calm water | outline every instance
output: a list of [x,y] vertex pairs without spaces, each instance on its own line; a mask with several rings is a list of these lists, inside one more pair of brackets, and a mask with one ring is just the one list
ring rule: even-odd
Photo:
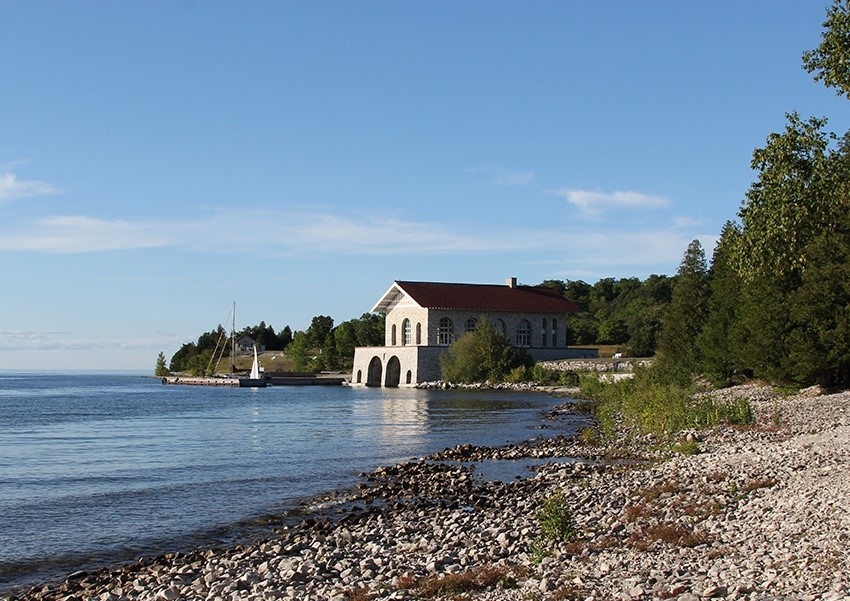
[[201,387],[163,386],[158,380],[130,375],[17,375],[0,373],[0,590],[61,576],[74,570],[233,539],[249,521],[288,511],[310,496],[356,484],[360,472],[434,452],[459,443],[500,444],[573,430],[573,422],[561,422],[553,429],[539,430],[541,412],[558,401],[541,394],[367,389],[343,387],[273,387],[260,390]]

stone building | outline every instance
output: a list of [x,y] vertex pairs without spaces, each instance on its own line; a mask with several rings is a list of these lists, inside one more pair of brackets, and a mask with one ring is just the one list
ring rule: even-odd
[[523,348],[537,361],[587,356],[587,352],[567,349],[566,322],[567,315],[579,309],[555,290],[548,288],[518,285],[516,278],[509,278],[505,285],[496,285],[395,281],[370,311],[386,315],[385,347],[356,347],[351,384],[356,385],[379,386],[406,386],[440,379],[439,359],[451,343],[464,333],[474,330],[479,319],[486,318],[495,327],[501,330],[516,347]]

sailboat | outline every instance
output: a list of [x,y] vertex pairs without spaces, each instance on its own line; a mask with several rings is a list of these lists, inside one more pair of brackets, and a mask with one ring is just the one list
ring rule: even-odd
[[257,388],[262,387],[266,387],[266,379],[260,372],[256,344],[253,348],[253,362],[251,371],[249,377],[245,378],[239,378],[239,387],[253,387]]

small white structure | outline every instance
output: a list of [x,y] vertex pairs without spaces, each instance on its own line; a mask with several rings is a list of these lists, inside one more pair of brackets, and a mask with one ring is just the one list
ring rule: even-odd
[[458,337],[475,329],[478,320],[485,318],[495,327],[500,329],[516,347],[525,349],[535,360],[552,360],[584,356],[581,351],[567,349],[566,319],[569,314],[579,312],[576,305],[551,288],[518,285],[516,278],[509,278],[504,285],[395,281],[372,308],[371,312],[386,314],[385,347],[356,347],[351,384],[357,385],[396,387],[440,379],[439,358]]

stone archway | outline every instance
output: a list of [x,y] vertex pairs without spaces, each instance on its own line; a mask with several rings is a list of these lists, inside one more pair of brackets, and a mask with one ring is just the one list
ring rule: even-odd
[[366,383],[366,386],[376,386],[380,387],[382,383],[382,379],[383,369],[381,360],[378,356],[374,356],[371,360],[369,364]]
[[398,387],[400,382],[401,372],[401,367],[400,362],[397,356],[392,356],[387,363],[386,372],[386,376],[384,384],[385,387]]

